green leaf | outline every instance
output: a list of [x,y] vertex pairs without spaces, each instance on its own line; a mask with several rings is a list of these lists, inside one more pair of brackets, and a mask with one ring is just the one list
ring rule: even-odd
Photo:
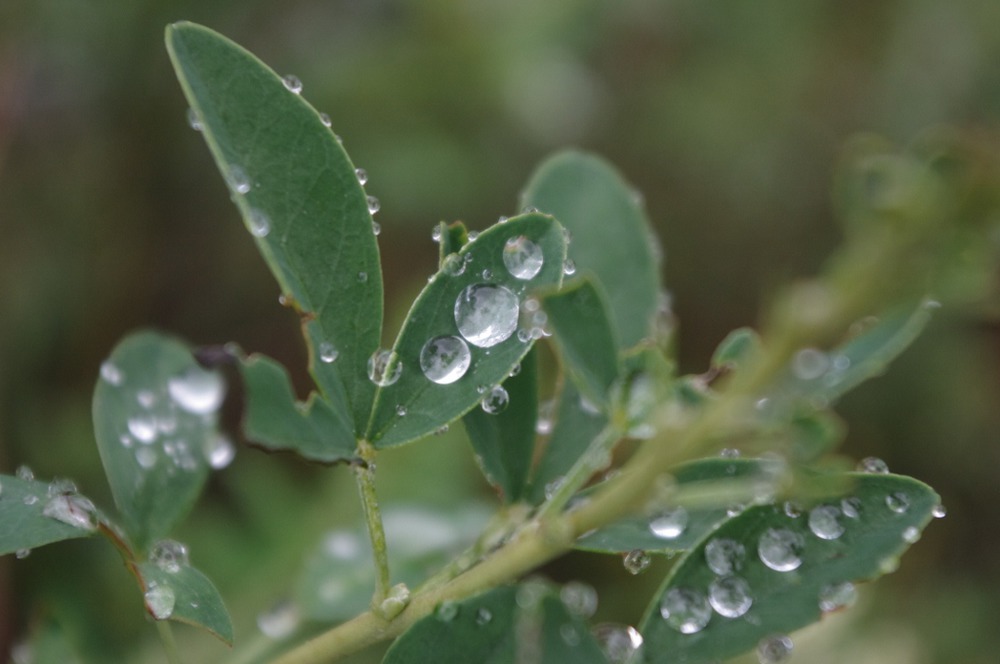
[[272,450],[291,450],[309,459],[322,462],[333,462],[354,458],[356,446],[349,414],[338,410],[314,392],[305,403],[296,400],[287,371],[273,359],[257,354],[240,359],[239,366],[244,380],[247,398],[244,431],[248,440]]
[[[393,364],[398,362],[402,368],[397,381],[378,389],[366,438],[380,448],[398,445],[421,437],[456,419],[479,403],[483,396],[479,389],[498,385],[531,348],[527,327],[519,326],[519,305],[525,302],[533,289],[556,286],[561,283],[566,244],[562,227],[550,216],[539,214],[525,214],[492,227],[451,255],[414,303],[395,343]],[[428,343],[443,336],[451,347],[468,351],[469,369],[451,383],[440,384],[429,379],[421,369],[421,357]],[[508,240],[515,249],[536,248],[543,262],[531,278],[516,278],[508,268],[504,258]],[[463,333],[457,325],[457,303],[461,297],[465,308],[475,309],[480,315],[466,321],[470,325]],[[501,312],[492,316],[483,302],[492,299]],[[476,337],[469,328],[482,335]]]
[[437,235],[439,244],[439,266],[444,264],[445,259],[450,255],[459,251],[468,241],[468,232],[465,226],[462,222],[455,222],[451,224],[444,222],[440,222],[436,228],[435,234]]
[[[673,478],[676,484],[677,500],[659,509],[653,507],[648,513],[615,521],[578,540],[575,547],[582,550],[609,553],[623,553],[635,550],[671,554],[688,550],[728,518],[726,502],[734,502],[746,498],[752,485],[768,478],[767,464],[755,459],[738,459],[712,458],[698,460],[681,466],[674,471]],[[700,495],[716,494],[702,503],[678,508],[677,503],[685,503],[684,494],[690,495],[696,492]],[[679,524],[676,536],[669,527],[657,527],[657,522]],[[725,491],[729,491],[729,499],[725,498]],[[722,489],[717,493],[711,488]]]
[[[295,599],[305,617],[312,620],[331,622],[349,619],[368,608],[375,588],[374,564],[366,531],[362,527],[329,531],[309,557],[295,588]],[[413,506],[394,506],[383,512],[393,582],[415,587],[476,539],[489,517],[489,512],[479,504],[465,505],[447,514]]]
[[[854,519],[840,511],[837,521],[844,531],[837,539],[822,539],[811,532],[810,524],[823,533],[809,513],[791,519],[779,506],[753,506],[712,532],[676,565],[651,604],[640,629],[645,639],[646,662],[709,662],[728,658],[753,648],[764,635],[789,633],[821,618],[820,597],[837,588],[849,597],[851,588],[840,584],[873,579],[895,568],[898,558],[919,535],[940,499],[930,488],[914,479],[900,476],[850,474],[855,483],[850,491],[832,494],[814,509],[829,507],[841,510],[843,500],[853,500]],[[743,615],[731,608],[740,605],[740,592],[717,596],[719,606],[736,617],[726,617],[708,606],[709,587],[719,578],[706,562],[706,545],[727,539],[744,548],[742,557],[737,553],[736,577],[745,581],[752,604]],[[690,624],[683,634],[661,615],[661,602],[686,595],[706,624],[702,629]],[[767,532],[796,540],[795,556],[784,558],[774,555],[782,550],[763,547],[772,554],[761,555],[760,541]],[[780,561],[790,568],[798,557],[802,564],[786,572],[773,569]],[[771,567],[763,563],[764,557],[772,561]],[[828,604],[826,611],[838,608]]]
[[[367,378],[367,361],[379,344],[383,312],[380,260],[366,193],[355,174],[355,166],[316,110],[299,95],[287,90],[280,77],[249,52],[215,32],[191,23],[176,23],[167,28],[166,44],[178,78],[219,169],[231,187],[233,199],[289,303],[299,311],[310,346],[310,368],[325,397],[352,412],[357,432],[365,426],[374,390]],[[337,361],[328,363],[320,359],[326,343],[338,352]],[[260,232],[263,219],[268,219],[269,232]]]
[[184,342],[153,332],[145,331],[130,335],[120,342],[102,367],[93,400],[93,419],[100,456],[126,531],[137,549],[143,550],[154,540],[162,538],[185,515],[199,495],[208,475],[209,465],[206,456],[218,440],[217,413],[225,392],[225,382],[219,373],[201,368]]
[[536,434],[535,430],[538,414],[538,377],[536,351],[532,349],[521,362],[518,373],[504,382],[503,386],[509,396],[509,403],[503,411],[493,414],[487,413],[481,408],[474,408],[463,417],[463,423],[478,460],[490,483],[500,490],[505,502],[510,503],[521,500],[526,489],[533,456]]
[[208,578],[194,567],[182,565],[173,573],[150,562],[138,564],[138,572],[146,589],[145,600],[147,610],[154,618],[165,619],[188,624],[205,629],[229,645],[233,644],[234,637],[231,619],[220,594]]
[[0,475],[0,555],[31,549],[55,542],[94,535],[98,522],[102,519],[88,499],[75,493],[49,495],[50,484],[12,476]]
[[608,402],[608,391],[621,372],[617,359],[617,348],[616,335],[609,317],[609,311],[603,295],[590,278],[584,277],[563,289],[544,298],[544,308],[547,313],[565,366],[581,391],[592,403],[606,406]]
[[577,664],[606,664],[607,661],[582,620],[570,612],[555,593],[543,583],[531,581],[518,587],[504,586],[458,602],[445,602],[438,606],[434,613],[418,621],[392,645],[383,660],[383,664],[422,664],[428,661],[429,652],[437,662],[481,662],[485,664],[512,664],[526,661],[549,662],[573,662]]
[[659,298],[660,284],[658,246],[637,194],[611,165],[596,156],[578,152],[563,152],[552,157],[539,166],[529,182],[522,197],[522,203],[555,216],[573,234],[569,255],[580,271],[593,273],[606,292],[619,342],[625,348],[633,346],[651,335]]
[[761,341],[759,335],[750,328],[744,327],[731,331],[719,345],[713,354],[711,361],[711,367],[719,369],[734,369],[759,352]]

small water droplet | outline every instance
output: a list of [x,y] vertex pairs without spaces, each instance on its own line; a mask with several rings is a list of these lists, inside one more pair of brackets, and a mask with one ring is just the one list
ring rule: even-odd
[[164,620],[169,618],[173,613],[175,602],[175,594],[173,589],[169,585],[163,584],[161,585],[151,585],[145,593],[144,598],[147,609],[157,620]]
[[189,107],[186,112],[186,116],[189,126],[194,130],[199,132],[203,130],[203,126],[197,115],[196,111],[192,108]]
[[58,478],[52,480],[47,487],[47,496],[52,497],[62,495],[69,495],[77,493],[78,491],[76,484],[71,480],[63,478]]
[[508,239],[505,243],[502,256],[504,264],[511,275],[520,280],[529,280],[535,277],[540,271],[544,263],[543,252],[539,246],[524,236],[520,235]]
[[919,540],[921,535],[919,530],[916,526],[911,526],[906,528],[903,532],[902,537],[905,542],[912,544]]
[[797,518],[801,516],[802,512],[801,507],[792,501],[785,501],[783,506],[783,510],[786,516],[790,518]]
[[368,175],[365,169],[361,168],[355,168],[355,174],[359,184],[364,185],[368,182]]
[[553,425],[553,416],[555,408],[555,402],[552,400],[548,400],[539,405],[535,429],[537,434],[544,435],[551,433]]
[[498,224],[502,224],[506,223],[509,219],[509,217],[501,215],[500,217],[499,215],[497,222]]
[[271,222],[269,217],[266,212],[257,208],[251,208],[248,213],[247,222],[248,228],[250,232],[254,237],[263,238],[269,234],[271,229]]
[[268,609],[258,614],[256,621],[257,627],[264,636],[274,640],[284,639],[292,635],[299,626],[301,619],[299,610],[296,604],[287,600],[283,600],[276,603]]
[[812,509],[809,514],[808,523],[810,530],[818,537],[825,540],[833,540],[838,538],[844,533],[845,529],[839,520],[842,511],[837,507],[832,505],[821,505]]
[[486,284],[477,284],[466,287],[456,299],[454,307],[454,317],[460,333],[470,343],[479,347],[486,348],[499,344],[512,336],[517,327],[519,308],[519,301],[515,294],[503,286]]
[[16,470],[16,477],[24,481],[32,482],[35,478],[34,474],[32,470],[29,466],[25,465],[20,465]]
[[934,506],[932,510],[932,516],[937,519],[944,518],[947,514],[947,509],[941,504],[939,504]]
[[339,355],[339,352],[332,342],[325,341],[320,343],[318,348],[320,360],[324,363],[328,364],[334,362]]
[[467,232],[467,239],[469,243],[473,242],[478,239],[480,232],[475,230]]
[[804,539],[801,534],[785,529],[768,528],[760,537],[758,543],[758,555],[760,559],[766,566],[775,571],[784,572],[795,570],[801,565],[802,561],[800,556],[804,547]]
[[854,604],[857,598],[857,592],[855,586],[850,581],[841,583],[829,585],[823,588],[820,592],[818,600],[820,610],[824,612],[829,612],[845,608],[848,608]]
[[408,412],[406,406],[401,404],[397,404],[395,408],[395,412],[398,417],[405,417]]
[[563,264],[563,274],[567,276],[571,276],[575,274],[577,270],[575,262],[571,259],[566,259]]
[[528,205],[530,206],[524,206],[521,211],[523,215],[524,214],[536,213],[540,212],[538,207]]
[[875,474],[885,474],[889,473],[889,468],[885,461],[877,457],[868,457],[863,459],[858,463],[857,470],[861,472]]
[[129,431],[133,437],[141,443],[146,444],[151,444],[157,438],[158,432],[155,417],[149,414],[140,414],[128,419],[126,424]]
[[492,280],[493,276],[492,270],[488,268],[484,268],[480,274],[481,274],[482,279],[487,280],[487,281]]
[[297,76],[289,74],[283,77],[282,81],[286,89],[295,94],[301,94],[303,87],[301,80]]
[[[192,366],[181,374],[172,378],[168,382],[168,392],[173,400],[181,408],[190,413],[203,415],[215,412],[221,405],[225,395],[225,383],[219,373]],[[133,435],[142,440],[140,436],[133,431]]]
[[381,231],[381,225],[373,220],[372,225],[372,229],[373,235],[378,236],[380,235]]
[[204,455],[210,467],[216,470],[220,470],[225,468],[230,465],[234,458],[236,453],[236,448],[230,438],[220,433],[206,437],[203,446]]
[[139,466],[147,470],[153,468],[156,464],[158,457],[156,450],[151,447],[141,447],[136,450],[135,455],[136,461]]
[[226,177],[228,183],[231,189],[236,193],[242,195],[248,193],[251,188],[251,181],[243,168],[237,165],[230,165]]
[[739,449],[733,448],[724,448],[719,453],[720,457],[725,458],[739,458],[741,454]]
[[688,588],[679,588],[675,587],[666,592],[660,604],[660,614],[672,628],[684,634],[693,634],[699,632],[709,623],[712,613],[708,600],[701,592]]
[[814,380],[820,377],[829,369],[830,361],[827,354],[815,348],[805,348],[797,352],[793,358],[792,363],[792,368],[795,375],[801,380]]
[[895,492],[886,496],[885,503],[890,510],[898,514],[903,514],[909,509],[910,503],[910,499],[905,493],[899,492]]
[[727,538],[716,538],[709,541],[705,548],[704,555],[709,568],[716,574],[722,576],[732,575],[742,569],[746,556],[746,550],[743,544],[735,540]]
[[143,389],[138,391],[136,397],[137,403],[145,409],[150,409],[157,403],[157,395],[152,391]]
[[23,559],[28,557],[31,553],[31,548],[22,548],[15,551],[15,555],[17,559]]
[[323,112],[318,115],[323,125],[328,128],[332,127],[332,121],[328,113]]
[[756,650],[757,657],[760,664],[777,664],[787,660],[793,648],[793,643],[790,637],[786,635],[771,635],[761,639],[758,643]]
[[458,616],[460,609],[460,605],[456,602],[448,600],[438,605],[435,610],[435,617],[442,622],[450,622]]
[[368,278],[368,276],[367,272],[362,271],[357,273],[357,279],[359,283],[363,283],[367,282]]
[[[609,623],[602,623],[592,627],[592,635],[610,664],[625,664],[632,661],[643,644],[643,638],[637,630],[632,626]],[[561,634],[566,642],[565,636],[561,629]]]
[[403,366],[396,353],[390,350],[379,349],[368,359],[367,370],[369,379],[378,386],[385,387],[394,384],[399,378],[402,372]]
[[38,496],[31,494],[27,494],[23,497],[22,501],[24,504],[30,506],[36,504],[39,500]]
[[484,607],[480,607],[477,611],[476,616],[476,624],[482,626],[488,624],[492,619],[492,612],[488,608]]
[[627,572],[633,575],[638,575],[647,569],[651,563],[651,556],[641,549],[636,549],[625,554],[623,558],[623,564]]
[[745,579],[735,576],[725,576],[712,582],[709,588],[709,602],[714,610],[721,615],[728,618],[736,618],[745,614],[752,607],[753,600],[749,585]]
[[100,374],[102,379],[112,386],[120,386],[124,380],[124,376],[121,370],[114,363],[109,360],[107,360],[100,365]]
[[680,505],[660,513],[657,517],[651,520],[648,525],[650,532],[657,538],[670,540],[679,537],[686,529],[689,517],[686,509]]
[[560,588],[560,598],[565,607],[572,613],[584,619],[589,618],[595,614],[598,604],[598,595],[596,591],[591,585],[578,581],[570,581]]
[[368,212],[373,215],[380,210],[380,202],[376,197],[368,195],[366,199]]
[[461,338],[454,336],[439,336],[428,341],[422,348],[419,361],[421,370],[428,379],[435,383],[443,385],[453,383],[461,378],[467,371],[471,363],[471,354],[466,343]]
[[443,235],[442,227],[439,223],[432,228],[431,238],[434,243],[440,243]]
[[564,623],[559,628],[560,637],[567,646],[571,647],[575,647],[579,645],[581,638],[575,626],[571,623]]
[[509,397],[508,393],[504,387],[500,385],[496,385],[489,390],[481,401],[482,410],[487,413],[495,415],[505,411],[509,403]]
[[849,518],[856,519],[860,517],[862,507],[862,503],[860,499],[856,497],[848,497],[841,500],[841,509],[843,514]]
[[152,547],[149,557],[149,561],[154,564],[161,570],[172,574],[176,574],[184,567],[189,566],[189,554],[187,546],[180,542],[170,539],[165,539],[156,542]]
[[43,510],[43,515],[79,529],[87,531],[94,531],[98,526],[95,506],[89,499],[74,493],[67,494],[60,493],[55,495],[51,495]]

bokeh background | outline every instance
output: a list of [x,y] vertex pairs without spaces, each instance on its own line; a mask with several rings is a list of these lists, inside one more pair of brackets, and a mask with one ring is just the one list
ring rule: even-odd
[[[1000,131],[1000,4],[973,0],[699,2],[695,0],[510,0],[166,1],[6,0],[0,3],[0,472],[27,462],[40,477],[69,476],[104,506],[111,506],[90,426],[90,397],[99,364],[119,338],[136,327],[156,326],[200,345],[233,341],[286,362],[304,391],[308,385],[295,316],[277,304],[278,288],[256,254],[199,135],[192,131],[162,41],[164,25],[181,18],[204,23],[245,45],[278,71],[300,76],[307,100],[330,115],[354,160],[370,173],[369,192],[379,197],[390,332],[434,266],[433,223],[460,219],[479,229],[514,211],[520,187],[536,163],[556,147],[577,146],[608,156],[641,191],[666,250],[664,278],[674,298],[682,370],[702,371],[715,344],[733,327],[751,324],[776,284],[816,271],[841,237],[830,199],[831,177],[844,142],[858,132],[877,132],[902,146],[942,122],[985,135]],[[1000,337],[989,303],[943,309],[929,330],[886,375],[856,391],[839,408],[851,428],[846,454],[882,456],[894,470],[924,479],[942,494],[950,516],[932,524],[895,574],[862,591],[860,606],[796,637],[798,662],[989,663],[1000,650],[1000,445]],[[349,475],[243,448],[230,468],[213,478],[206,495],[177,536],[191,546],[193,562],[217,582],[235,615],[238,638],[251,639],[256,612],[285,596],[304,555],[325,529],[354,522],[359,511]],[[163,661],[138,593],[113,550],[100,541],[78,541],[41,548],[25,560],[0,559],[0,657],[38,625],[55,624],[83,662]],[[450,435],[386,454],[379,467],[386,504],[445,504],[489,496],[455,427]],[[658,571],[630,578],[616,560],[578,553],[546,569],[555,579],[586,578],[602,591],[598,619],[635,622]],[[177,629],[183,650],[197,662],[226,656],[224,648],[190,629]],[[234,397],[225,412],[235,435],[240,406]]]

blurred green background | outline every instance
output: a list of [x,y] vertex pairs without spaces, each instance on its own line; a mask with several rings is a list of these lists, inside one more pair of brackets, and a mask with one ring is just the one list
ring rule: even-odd
[[[278,288],[255,252],[199,135],[192,131],[161,39],[166,23],[183,19],[204,23],[246,46],[279,72],[299,75],[307,99],[329,115],[354,160],[370,173],[369,192],[379,197],[390,334],[434,265],[433,223],[461,219],[478,229],[515,210],[518,190],[536,163],[554,148],[571,145],[604,154],[641,190],[665,247],[665,275],[678,319],[681,369],[701,372],[714,345],[733,327],[755,323],[758,307],[780,282],[816,271],[840,239],[828,192],[839,152],[852,134],[872,130],[902,145],[941,122],[988,135],[1000,130],[1000,4],[969,0],[699,2],[695,0],[484,0],[194,1],[6,0],[0,14],[0,471],[28,462],[40,477],[69,476],[105,507],[111,504],[90,428],[90,395],[99,364],[119,338],[136,327],[155,326],[202,345],[232,341],[286,362],[304,392],[308,385],[295,315],[277,305]],[[944,309],[921,340],[885,376],[851,394],[840,409],[850,425],[849,455],[881,455],[894,470],[926,480],[942,494],[950,516],[932,524],[896,574],[863,591],[860,606],[797,638],[797,662],[992,663],[999,649],[1000,536],[998,327],[984,306]],[[235,615],[238,640],[252,638],[255,613],[286,594],[304,554],[327,528],[354,522],[359,511],[350,476],[243,448],[230,468],[213,478],[206,496],[177,536],[191,546],[193,562],[217,582]],[[41,548],[24,560],[0,558],[0,656],[37,626],[55,621],[84,662],[163,661],[138,595],[116,554],[101,541],[81,541]],[[488,494],[455,426],[450,435],[388,453],[379,467],[385,503],[446,504]],[[658,571],[630,578],[617,560],[579,554],[546,568],[555,579],[587,578],[603,592],[598,619],[635,622]],[[224,656],[224,648],[190,629],[177,629],[182,648],[195,662]],[[240,411],[235,391],[225,411],[234,434]]]

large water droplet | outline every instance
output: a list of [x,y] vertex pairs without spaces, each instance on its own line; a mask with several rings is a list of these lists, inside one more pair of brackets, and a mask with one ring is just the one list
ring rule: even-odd
[[509,403],[509,395],[505,388],[500,385],[495,385],[486,393],[481,402],[481,407],[484,412],[495,415],[505,411]]
[[471,354],[465,341],[455,336],[439,336],[428,341],[422,348],[419,361],[421,370],[426,377],[433,382],[442,385],[454,383],[466,373],[471,363]]
[[623,559],[623,564],[626,570],[633,575],[638,575],[647,569],[651,563],[651,556],[641,549],[637,549],[626,553]]
[[[592,634],[610,664],[625,664],[632,661],[638,650],[642,647],[643,639],[639,632],[632,626],[609,623],[602,623],[593,627]],[[566,642],[566,634],[560,633]]]
[[898,514],[903,514],[909,509],[910,503],[910,499],[905,493],[899,492],[895,492],[886,496],[885,501],[888,508],[892,511]]
[[829,369],[830,361],[826,353],[814,348],[806,348],[797,352],[793,358],[792,363],[792,369],[796,376],[801,380],[814,380],[820,377]]
[[318,351],[320,360],[324,363],[328,364],[334,362],[339,355],[339,352],[333,343],[326,341],[319,344]]
[[861,472],[876,474],[885,474],[889,473],[889,468],[885,461],[877,457],[868,457],[863,459],[858,463],[857,470]]
[[758,556],[766,566],[775,571],[784,572],[795,570],[801,565],[802,561],[800,556],[804,547],[804,539],[801,534],[785,529],[768,528],[760,537],[758,543]]
[[254,236],[260,238],[266,237],[270,233],[271,227],[271,221],[267,213],[260,209],[256,208],[251,208],[248,213],[247,222],[250,233]]
[[596,590],[588,584],[577,581],[570,581],[560,588],[560,599],[570,612],[582,618],[590,618],[596,611],[598,603],[598,596]]
[[282,81],[286,89],[295,94],[301,94],[303,87],[302,81],[297,76],[289,74],[283,77]]
[[818,599],[819,609],[824,612],[829,612],[844,608],[848,608],[854,604],[857,598],[857,592],[855,586],[850,581],[826,586],[821,590]]
[[786,635],[770,635],[760,640],[757,645],[756,652],[760,664],[776,664],[787,660],[793,648],[793,643],[790,637]]
[[120,386],[124,379],[123,374],[119,367],[109,360],[107,360],[101,364],[100,371],[101,378],[109,384],[113,386]]
[[227,172],[226,179],[231,189],[236,193],[242,195],[249,192],[252,184],[250,179],[242,167],[235,165],[230,165]]
[[225,397],[225,383],[219,373],[192,366],[180,375],[172,378],[168,381],[168,391],[172,399],[183,409],[194,414],[208,414],[217,411]]
[[150,613],[158,620],[163,620],[167,619],[172,615],[175,604],[175,594],[173,589],[167,585],[163,584],[161,585],[151,585],[144,595],[145,604]]
[[712,610],[705,595],[695,590],[688,588],[672,588],[665,593],[660,605],[660,611],[661,615],[671,627],[684,634],[692,634],[701,631],[709,622],[712,614]]
[[688,514],[685,508],[681,506],[676,507],[665,511],[658,516],[650,521],[648,526],[651,533],[657,538],[670,540],[678,537],[685,531],[688,521]]
[[368,359],[367,370],[369,379],[375,384],[383,387],[392,385],[398,380],[403,368],[397,354],[391,350],[379,349]]
[[503,261],[509,273],[517,279],[529,280],[536,276],[543,266],[544,258],[541,248],[535,243],[523,236],[518,236],[507,239],[503,251]]
[[187,546],[180,542],[170,539],[165,539],[156,542],[153,546],[149,555],[149,561],[156,565],[160,569],[166,572],[173,574],[180,572],[182,568],[189,566],[189,554]]
[[127,422],[127,427],[129,431],[135,439],[144,444],[149,444],[156,440],[158,434],[155,417],[149,414],[140,414],[128,419]]
[[97,519],[95,507],[91,501],[84,497],[76,494],[60,494],[50,496],[43,510],[43,515],[82,530],[93,531],[97,529]]
[[288,637],[297,629],[300,623],[300,613],[296,604],[290,601],[284,600],[276,603],[268,609],[258,614],[256,621],[257,627],[264,636],[276,640]]
[[838,538],[844,533],[845,529],[839,520],[842,511],[837,507],[832,505],[821,505],[812,509],[809,514],[808,521],[809,528],[817,537],[827,540],[833,540]]
[[716,574],[723,576],[734,574],[742,569],[746,556],[746,551],[743,543],[727,538],[715,538],[708,542],[705,548],[705,559],[710,569]]
[[460,333],[471,344],[485,348],[494,346],[508,339],[516,330],[519,312],[519,302],[517,296],[507,288],[498,285],[476,284],[465,288],[457,298],[454,307],[454,317]]
[[745,579],[735,576],[727,576],[714,580],[709,588],[709,601],[713,609],[722,616],[729,618],[736,618],[745,614],[750,608],[753,602],[749,585]]
[[211,468],[218,470],[225,468],[233,461],[236,451],[235,445],[228,437],[222,434],[216,434],[206,437],[203,446],[204,455]]

